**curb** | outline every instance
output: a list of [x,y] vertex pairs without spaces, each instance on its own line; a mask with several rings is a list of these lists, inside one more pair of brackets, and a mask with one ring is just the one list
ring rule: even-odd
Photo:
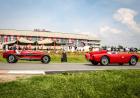
[[[32,75],[40,75],[51,74],[55,74],[59,73],[57,74],[62,73],[71,73],[86,72],[94,71],[107,70],[128,70],[126,69],[90,69],[92,70],[89,69],[87,70],[45,70],[47,71],[43,70],[0,70],[0,75],[1,75],[5,74],[3,75],[7,74],[16,75],[17,74]],[[134,68],[131,70],[135,69],[136,70],[140,68]]]
[[[5,74],[9,74],[13,75],[18,74],[22,74],[29,75],[29,74],[34,75],[38,75],[41,74],[39,75],[51,74],[64,73],[71,72],[69,73],[83,72],[94,71],[96,70],[46,70],[48,71],[40,70],[0,70],[0,75]],[[101,70],[103,69],[98,69]]]
[[45,75],[45,71],[35,70],[0,70],[0,74],[31,74],[35,75],[40,74]]
[[8,70],[0,70],[0,75],[3,74],[7,74],[8,72]]

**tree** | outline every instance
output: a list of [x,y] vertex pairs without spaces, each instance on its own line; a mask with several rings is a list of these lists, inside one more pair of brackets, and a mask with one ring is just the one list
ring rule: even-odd
[[103,51],[104,50],[107,50],[107,46],[102,46]]
[[118,45],[119,50],[120,49],[123,49],[123,46],[122,45]]

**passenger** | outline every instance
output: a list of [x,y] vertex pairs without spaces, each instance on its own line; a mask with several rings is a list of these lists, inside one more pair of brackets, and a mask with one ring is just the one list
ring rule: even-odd
[[107,51],[108,54],[113,54],[111,52],[111,48],[108,48]]

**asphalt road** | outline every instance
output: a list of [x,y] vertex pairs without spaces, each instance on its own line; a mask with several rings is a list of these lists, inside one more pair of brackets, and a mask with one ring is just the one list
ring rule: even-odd
[[83,64],[69,63],[60,63],[56,64],[58,63],[52,64],[44,64],[37,62],[35,63],[17,63],[13,64],[5,63],[0,63],[0,70],[39,70],[49,72],[69,71],[83,71],[98,70],[109,70],[116,69],[114,70],[123,69],[140,69],[140,63],[136,63],[138,64],[135,66],[131,66],[127,64],[123,65],[121,65],[115,64],[106,66],[96,65],[96,66],[89,63],[85,64],[87,63]]

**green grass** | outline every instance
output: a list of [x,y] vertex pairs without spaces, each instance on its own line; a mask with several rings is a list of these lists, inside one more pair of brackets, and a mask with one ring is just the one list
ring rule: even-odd
[[0,98],[140,98],[140,70],[116,70],[112,71],[100,71],[77,73],[69,73],[57,74],[40,76],[36,76],[29,78],[24,79],[20,79],[15,81],[3,83],[0,83]]
[[3,58],[1,54],[0,56],[0,62],[6,62],[6,59]]

